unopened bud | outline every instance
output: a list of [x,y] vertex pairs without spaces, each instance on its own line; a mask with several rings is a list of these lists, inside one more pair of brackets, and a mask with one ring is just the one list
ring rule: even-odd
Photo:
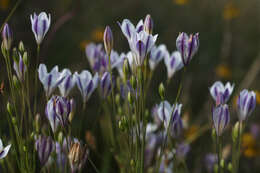
[[165,89],[163,84],[162,82],[159,86],[159,93],[162,100],[166,99],[165,98]]
[[131,159],[130,164],[133,168],[135,165],[135,163],[133,159]]
[[221,159],[220,164],[221,168],[224,168],[225,167],[225,163],[224,159]]
[[11,114],[12,116],[12,107],[9,101],[7,104],[7,110],[10,116]]
[[5,24],[2,31],[3,47],[5,50],[10,50],[12,41],[12,33],[10,28],[8,24],[6,22]]
[[227,168],[229,172],[232,172],[233,168],[232,163],[229,162]]
[[12,53],[14,61],[19,62],[20,55],[19,54],[17,50],[18,49],[14,47],[12,50],[14,52]]
[[58,141],[61,145],[63,142],[63,134],[64,133],[60,132],[58,134]]
[[213,142],[216,143],[216,138],[217,136],[215,128],[212,128],[212,134],[211,132]]
[[14,74],[13,77],[13,83],[16,89],[19,89],[19,83],[17,78]]
[[120,95],[118,94],[116,94],[116,96],[115,100],[117,105],[120,105]]
[[127,58],[125,58],[124,60],[123,67],[124,79],[126,82],[130,74],[130,66]]
[[39,133],[40,131],[40,115],[38,112],[35,117],[35,124],[36,132]]
[[72,120],[75,114],[76,110],[76,103],[74,99],[72,99],[74,98],[70,99],[70,107],[71,111],[69,115],[69,122],[72,122]]
[[17,123],[16,118],[14,117],[12,117],[12,122],[15,126]]
[[133,99],[131,93],[132,92],[128,92],[128,101],[130,104],[130,106],[133,102]]
[[131,84],[134,90],[136,89],[136,82],[137,84],[135,76],[132,75],[130,81]]
[[26,152],[27,152],[27,147],[25,146],[23,146],[23,151]]
[[113,48],[113,36],[111,28],[108,26],[106,26],[104,33],[104,45],[107,55],[111,56],[110,55]]
[[21,40],[19,43],[18,49],[19,47],[19,51],[22,53],[25,51],[23,42]]
[[23,54],[23,61],[26,66],[28,66],[28,53],[25,51]]
[[145,19],[144,24],[144,31],[148,33],[148,34],[152,34],[153,28],[153,21],[150,15],[148,14]]
[[[236,122],[235,126],[233,127],[232,134],[232,138],[233,142],[238,142],[239,132],[239,122]],[[242,125],[240,123],[240,135],[242,132],[242,127],[241,129]]]

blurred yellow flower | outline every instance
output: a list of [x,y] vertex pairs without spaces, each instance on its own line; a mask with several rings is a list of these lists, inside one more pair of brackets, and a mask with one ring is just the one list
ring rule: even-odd
[[0,9],[3,10],[7,10],[10,4],[10,0],[0,0]]
[[256,103],[259,104],[260,104],[260,91],[255,91],[256,95]]
[[245,157],[251,158],[256,156],[257,154],[257,152],[255,148],[251,147],[250,147],[246,149],[245,148],[244,153]]
[[191,138],[195,135],[196,135],[199,129],[199,126],[195,125],[193,125],[188,129],[187,130],[185,133],[186,138]]
[[178,5],[185,5],[190,1],[188,0],[173,0],[173,4],[174,3]]
[[80,50],[85,51],[86,46],[91,42],[87,40],[82,40],[84,41],[81,41],[79,46],[80,48]]
[[237,107],[237,103],[238,97],[237,95],[233,97],[233,107],[236,108]]
[[233,4],[235,3],[229,2],[225,5],[223,12],[223,16],[224,20],[231,20],[239,16],[240,12],[240,10]]
[[244,148],[248,148],[253,147],[255,146],[256,142],[253,136],[251,136],[253,135],[249,133],[245,133],[244,135],[243,133],[242,140],[242,145]]
[[102,28],[96,28],[93,32],[92,30],[91,37],[93,40],[93,41],[98,42],[102,42],[103,40],[103,35],[104,29]]
[[231,77],[232,73],[231,75],[231,70],[230,69],[227,65],[223,64],[221,64],[217,66],[216,71],[216,75],[219,77],[227,79]]

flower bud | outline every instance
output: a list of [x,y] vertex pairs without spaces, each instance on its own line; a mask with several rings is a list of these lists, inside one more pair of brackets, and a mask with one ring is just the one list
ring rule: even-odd
[[38,151],[38,156],[42,166],[44,166],[47,162],[49,158],[50,155],[54,149],[55,146],[51,138],[51,137],[40,136],[36,141],[35,143],[36,149],[37,153]]
[[16,125],[17,123],[16,118],[15,117],[11,117],[13,118],[11,119],[13,124]]
[[[238,140],[239,134],[239,122],[236,122],[236,123],[233,128],[232,131],[232,138],[233,142],[238,142],[239,138]],[[242,132],[242,124],[240,124],[240,135]]]
[[153,28],[153,21],[150,15],[148,14],[145,19],[144,26],[144,32],[145,30],[148,34],[152,34]]
[[12,116],[12,107],[9,101],[7,104],[7,110],[10,116],[11,114]]
[[129,93],[128,91],[128,101],[131,106],[133,103],[133,98],[130,91]]
[[136,89],[136,82],[137,84],[135,76],[132,75],[130,81],[131,84],[134,90]]
[[62,144],[64,140],[63,139],[63,133],[60,131],[58,134],[58,141],[61,145]]
[[128,78],[130,73],[130,69],[131,69],[127,58],[125,58],[124,60],[123,67],[124,79],[126,82]]
[[25,50],[24,45],[22,41],[20,41],[19,44],[18,49],[19,47],[19,51],[23,53]]
[[72,99],[74,98],[70,99],[70,108],[71,112],[70,112],[69,116],[68,120],[69,118],[69,122],[72,122],[72,120],[75,114],[76,110],[76,103],[74,99]]
[[69,152],[68,157],[70,164],[70,165],[72,172],[76,172],[77,170],[80,171],[86,160],[88,155],[88,151],[85,146],[82,146],[79,142],[75,142],[71,147]]
[[35,124],[36,132],[39,133],[40,131],[40,115],[38,112],[35,117]]
[[220,105],[214,108],[212,114],[213,121],[214,127],[216,130],[216,134],[219,136],[221,136],[223,132],[227,126],[230,120],[229,110],[228,105],[224,104],[226,105]]
[[23,61],[26,66],[28,66],[28,53],[25,51],[23,54]]
[[117,105],[120,105],[120,94],[116,94],[115,101]]
[[231,173],[233,168],[232,164],[233,163],[228,163],[227,169],[228,169]]
[[3,47],[5,50],[10,50],[12,41],[12,32],[8,24],[6,22],[5,24],[2,31]]
[[159,93],[162,100],[164,100],[165,96],[165,89],[163,83],[160,83],[159,88]]
[[221,159],[220,161],[220,165],[222,169],[225,167],[225,163],[224,159]]
[[113,48],[113,35],[110,27],[108,26],[106,26],[104,33],[104,39],[103,37],[104,41],[104,45],[107,55],[111,56],[110,55]]

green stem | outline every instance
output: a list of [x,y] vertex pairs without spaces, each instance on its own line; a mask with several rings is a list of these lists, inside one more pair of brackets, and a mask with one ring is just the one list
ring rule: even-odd
[[37,98],[37,93],[38,89],[37,91],[38,85],[37,87],[38,83],[38,73],[37,69],[39,68],[37,68],[39,64],[39,60],[40,56],[39,58],[40,50],[40,46],[41,45],[37,44],[37,55],[35,67],[35,78],[34,85],[35,89],[34,104],[34,115],[36,114],[37,110],[36,111],[37,107],[37,102],[38,96]]

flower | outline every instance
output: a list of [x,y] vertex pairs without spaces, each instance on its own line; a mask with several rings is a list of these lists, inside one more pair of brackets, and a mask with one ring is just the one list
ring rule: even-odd
[[112,89],[113,86],[114,88],[114,78],[112,75],[112,83],[111,80],[111,76],[109,72],[105,72],[101,78],[101,79],[100,83],[101,91],[103,98],[105,98],[111,93]]
[[60,75],[63,79],[63,81],[58,85],[60,92],[63,97],[67,97],[75,85],[76,82],[74,74],[73,76],[71,72],[69,69],[64,69],[60,74]]
[[50,155],[54,149],[54,147],[55,147],[53,142],[50,136],[48,137],[44,136],[40,136],[36,141],[35,143],[36,149],[37,153],[38,151],[38,156],[42,166],[44,166],[48,160]]
[[228,105],[224,104],[225,105],[218,105],[217,107],[213,108],[212,115],[213,122],[215,130],[216,130],[216,134],[219,136],[221,136],[223,132],[228,124],[230,120],[229,110]]
[[164,124],[165,129],[167,129],[169,128],[170,133],[173,138],[179,137],[182,131],[183,125],[181,117],[180,118],[182,104],[180,104],[176,103],[175,105],[171,106],[168,101],[164,101],[162,102],[161,102],[157,110],[157,114],[159,118]]
[[99,78],[97,72],[93,78],[92,75],[89,71],[85,70],[83,70],[79,75],[76,71],[74,75],[76,80],[76,85],[77,83],[78,89],[79,89],[82,96],[83,102],[86,103],[86,102],[89,98],[93,92],[97,87],[99,80]]
[[148,34],[152,34],[153,28],[153,21],[150,15],[148,14],[145,19],[144,26],[144,32],[145,30]]
[[61,76],[58,70],[58,66],[56,66],[52,69],[50,73],[47,72],[47,69],[45,64],[40,64],[38,70],[39,78],[44,87],[45,93],[46,91],[46,96],[49,98],[53,92],[62,81],[63,81],[64,77],[65,76]]
[[247,119],[253,111],[255,109],[256,103],[256,95],[254,91],[249,91],[245,89],[241,91],[237,101],[238,113],[238,117],[240,121],[243,121]]
[[108,26],[106,26],[104,33],[104,45],[107,55],[110,55],[111,51],[113,48],[113,34],[111,28]]
[[168,52],[166,52],[166,54],[164,58],[164,62],[167,69],[168,76],[168,80],[169,79],[174,75],[176,71],[180,70],[184,65],[182,61],[180,52],[176,51],[174,51],[170,56]]
[[60,125],[63,127],[64,127],[68,124],[69,120],[69,116],[71,112],[71,104],[70,100],[66,99],[65,97],[57,96],[53,96],[47,103],[46,109],[45,110],[47,119],[48,119],[50,124],[53,131],[54,132],[56,131],[59,125]]
[[164,57],[166,56],[167,50],[166,46],[163,44],[159,45],[158,47],[154,46],[151,50],[150,57],[149,56],[149,61],[150,69],[152,70],[156,69],[155,68]]
[[77,170],[81,170],[81,169],[86,161],[88,155],[88,151],[86,147],[81,145],[80,142],[74,142],[71,146],[68,156],[68,157],[70,164],[70,165],[72,172],[76,172]]
[[214,166],[217,162],[217,158],[218,158],[216,154],[215,154],[210,153],[206,155],[205,158],[205,165],[208,172],[213,172]]
[[121,25],[119,22],[119,26],[120,26],[123,33],[127,39],[129,44],[129,46],[133,54],[134,59],[137,66],[141,66],[143,63],[144,59],[146,56],[151,50],[155,43],[157,39],[157,35],[154,36],[150,34],[143,30],[143,22],[141,19],[140,21],[136,27],[127,19],[124,19]]
[[2,32],[3,46],[5,50],[10,50],[12,41],[13,40],[12,36],[12,32],[8,24],[6,23],[5,22]]
[[23,59],[19,53],[19,62],[15,61],[14,62],[13,67],[19,80],[22,82],[24,81],[26,70],[27,72],[27,68],[23,60]]
[[45,12],[41,12],[38,16],[34,13],[33,15],[30,15],[31,22],[32,28],[32,30],[34,34],[37,44],[40,45],[42,41],[49,29],[51,21],[51,17],[49,13],[47,17],[47,14]]
[[217,105],[221,103],[222,104],[226,103],[229,99],[231,94],[232,94],[234,88],[234,84],[231,85],[228,81],[225,86],[224,86],[222,82],[218,81],[216,82],[210,87],[210,91],[211,95],[216,102]]
[[186,156],[190,150],[190,145],[187,143],[183,143],[185,142],[178,144],[176,150],[176,157],[181,160],[184,160]]
[[191,34],[190,37],[185,33],[183,32],[181,33],[180,33],[176,40],[176,45],[177,49],[181,54],[182,59],[183,63],[185,66],[189,64],[192,58],[198,50],[199,46],[199,34],[197,33],[194,35]]
[[101,44],[97,44],[91,43],[86,46],[86,55],[91,67],[92,68],[94,72],[99,72],[101,74],[108,70],[108,57],[105,52],[104,53],[103,46]]
[[6,157],[10,149],[11,145],[12,144],[10,144],[5,147],[3,147],[3,144],[1,138],[0,140],[0,159],[2,159]]

